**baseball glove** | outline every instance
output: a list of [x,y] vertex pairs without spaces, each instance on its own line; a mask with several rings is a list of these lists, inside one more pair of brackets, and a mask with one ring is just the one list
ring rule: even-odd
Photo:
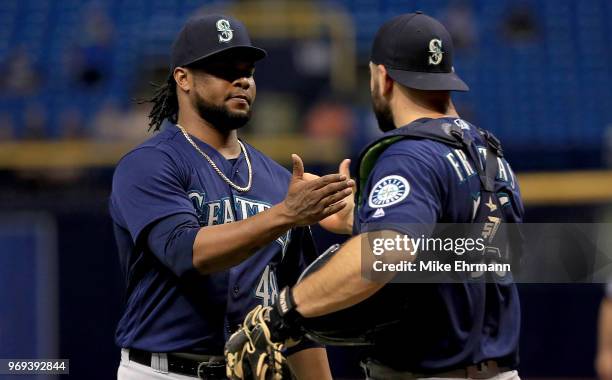
[[272,336],[269,325],[271,307],[264,307],[260,305],[248,313],[241,328],[233,334],[226,343],[224,352],[227,364],[226,374],[230,380],[248,380],[252,379],[263,380],[272,380],[291,379],[291,372],[282,351],[284,347],[284,343],[274,342]]

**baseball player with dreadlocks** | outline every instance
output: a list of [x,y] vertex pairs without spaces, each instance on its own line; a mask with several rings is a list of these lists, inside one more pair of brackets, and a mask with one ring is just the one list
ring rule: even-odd
[[[224,343],[252,307],[270,305],[279,288],[294,284],[304,267],[317,256],[308,226],[341,210],[354,182],[338,173],[307,181],[301,159],[294,154],[292,174],[237,137],[237,129],[249,121],[255,96],[254,63],[266,56],[265,51],[252,45],[244,24],[228,16],[207,15],[188,20],[173,44],[171,74],[166,84],[159,88],[152,100],[154,105],[150,115],[150,126],[159,133],[121,158],[114,174],[110,207],[122,268],[126,282],[127,305],[116,332],[116,342],[122,348],[118,379],[225,378]],[[285,353],[297,378],[327,379],[331,377],[324,348],[310,341]]]
[[[283,289],[272,307],[258,307],[249,313],[241,329],[232,336],[225,347],[229,376],[233,379],[247,379],[252,374],[279,378],[283,373],[282,348],[305,336],[332,344],[365,344],[362,366],[368,379],[410,379],[435,378],[517,380],[520,310],[517,290],[510,271],[468,271],[438,274],[431,280],[408,284],[388,282],[397,272],[375,277],[369,264],[376,253],[375,239],[382,239],[389,254],[383,263],[400,267],[398,256],[410,264],[425,263],[431,251],[410,246],[408,256],[395,246],[398,237],[423,238],[444,236],[445,223],[466,224],[468,233],[460,237],[484,241],[483,247],[466,253],[465,259],[489,262],[505,258],[520,244],[519,236],[511,237],[511,223],[522,222],[523,207],[517,182],[497,140],[490,132],[478,128],[460,118],[451,100],[450,91],[467,91],[468,87],[454,72],[452,39],[446,29],[432,18],[419,12],[392,18],[379,29],[372,48],[370,66],[372,103],[383,135],[367,147],[360,156],[354,218],[330,217],[335,230],[356,235],[341,247],[329,250],[307,269],[295,286]],[[457,255],[449,255],[446,260],[460,262]],[[417,278],[402,274],[404,280]]]

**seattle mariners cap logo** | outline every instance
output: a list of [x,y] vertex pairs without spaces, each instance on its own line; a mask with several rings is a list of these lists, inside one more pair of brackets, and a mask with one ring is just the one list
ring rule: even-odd
[[375,184],[370,194],[368,202],[369,206],[373,208],[380,208],[389,206],[400,202],[408,196],[410,190],[410,186],[408,182],[404,177],[396,175],[391,175],[383,178]]
[[172,70],[177,67],[186,66],[202,60],[209,59],[222,52],[234,51],[247,60],[255,62],[265,57],[266,53],[263,49],[253,46],[246,27],[242,22],[229,16],[220,14],[199,14],[188,19],[172,44],[171,66]]
[[222,43],[226,43],[232,40],[233,36],[233,30],[231,29],[229,21],[225,19],[219,19],[216,24],[217,30],[219,33],[218,38],[219,36],[219,42]]
[[439,39],[432,39],[429,43],[429,54],[430,52],[429,60],[429,64],[432,65],[437,65],[441,63],[443,56],[442,45],[442,41]]
[[453,43],[451,35],[440,22],[420,12],[398,15],[384,23],[377,32],[372,47],[370,61],[375,64],[385,65],[389,76],[394,81],[408,88],[429,91],[466,91],[470,89],[457,75],[453,69]]

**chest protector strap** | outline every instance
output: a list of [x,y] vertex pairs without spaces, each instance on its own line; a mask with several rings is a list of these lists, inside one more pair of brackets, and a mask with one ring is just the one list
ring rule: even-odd
[[463,132],[461,128],[453,123],[442,123],[434,119],[420,119],[406,126],[394,130],[367,146],[360,155],[358,163],[356,205],[356,209],[361,207],[365,187],[370,174],[381,154],[389,147],[398,141],[405,139],[427,139],[443,143],[453,148],[461,150],[466,153],[474,165],[480,180],[482,191],[495,194],[495,180],[497,172],[497,159],[503,157],[502,147],[498,139],[491,133],[481,129],[477,129],[487,143],[486,150],[486,159],[482,160],[477,148],[472,138]]

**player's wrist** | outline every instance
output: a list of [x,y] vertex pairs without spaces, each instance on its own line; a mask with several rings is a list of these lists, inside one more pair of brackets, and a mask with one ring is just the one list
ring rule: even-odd
[[297,306],[294,299],[291,287],[285,287],[278,296],[270,312],[270,319],[272,327],[271,331],[273,340],[283,342],[288,340],[299,341],[303,336],[302,324],[301,321],[303,317],[297,310]]
[[274,220],[281,225],[290,228],[297,227],[298,218],[296,213],[291,211],[291,209],[286,205],[285,201],[284,201],[274,206],[270,209],[274,214]]
[[351,210],[344,215],[343,215],[341,231],[338,233],[342,234],[346,234],[351,235],[353,230],[353,217],[354,219],[353,213],[353,209],[351,209]]

